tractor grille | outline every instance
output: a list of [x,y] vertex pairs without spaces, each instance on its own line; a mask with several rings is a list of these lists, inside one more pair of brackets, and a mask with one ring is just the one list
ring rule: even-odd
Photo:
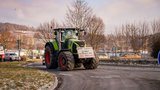
[[77,43],[80,47],[84,47],[85,46],[85,42],[83,41],[77,41],[74,43],[72,49],[73,47],[73,53],[77,53],[77,45],[75,43]]

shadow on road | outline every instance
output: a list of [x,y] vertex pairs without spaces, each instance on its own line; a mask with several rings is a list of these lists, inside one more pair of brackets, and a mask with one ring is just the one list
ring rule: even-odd
[[30,63],[32,64],[28,64],[27,67],[34,68],[45,71],[52,72],[53,74],[53,72],[57,74],[61,72],[71,72],[78,71],[76,72],[81,71],[89,71],[91,70],[86,70],[84,67],[76,68],[71,71],[60,71],[60,69],[59,68],[55,69],[47,69],[45,65],[43,65],[40,63]]

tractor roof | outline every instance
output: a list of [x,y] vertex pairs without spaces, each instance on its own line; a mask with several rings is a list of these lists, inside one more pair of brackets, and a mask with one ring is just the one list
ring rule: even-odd
[[57,29],[53,29],[57,31],[62,30],[60,31],[65,30],[77,30],[84,31],[78,28],[55,28]]

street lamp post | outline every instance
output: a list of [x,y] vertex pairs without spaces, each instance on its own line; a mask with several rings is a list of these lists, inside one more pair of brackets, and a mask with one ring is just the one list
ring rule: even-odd
[[20,54],[21,46],[21,40],[19,39],[18,38],[17,43],[18,55],[19,59],[20,58]]

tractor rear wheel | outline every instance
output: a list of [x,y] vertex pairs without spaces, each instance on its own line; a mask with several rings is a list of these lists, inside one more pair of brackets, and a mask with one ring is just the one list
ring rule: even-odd
[[58,64],[56,60],[56,55],[55,57],[54,52],[53,47],[52,47],[48,45],[45,47],[45,64],[48,69],[56,69],[58,66]]
[[64,51],[60,52],[60,53],[58,57],[58,63],[60,70],[65,71],[69,71],[73,69],[74,68],[74,64],[75,64],[74,58],[71,52],[69,51]]
[[98,61],[95,60],[97,59],[92,58],[91,59],[87,59],[83,64],[86,69],[96,69],[98,65]]

